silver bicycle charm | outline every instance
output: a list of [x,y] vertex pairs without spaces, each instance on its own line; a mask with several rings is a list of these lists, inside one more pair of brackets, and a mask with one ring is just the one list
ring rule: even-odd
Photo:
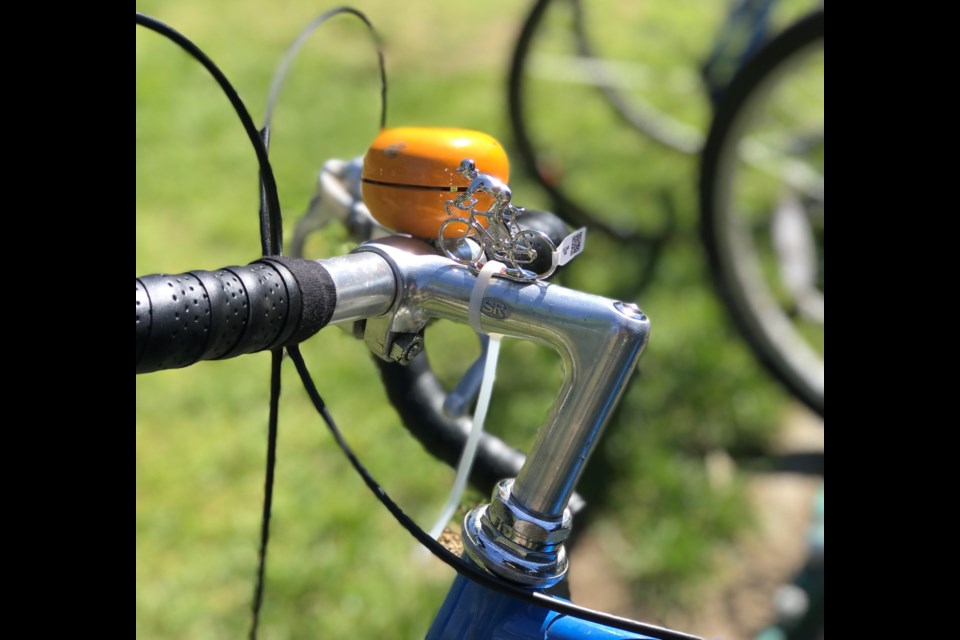
[[[511,204],[512,194],[510,188],[496,177],[478,172],[472,159],[464,159],[456,171],[471,180],[470,186],[455,199],[446,202],[446,214],[452,217],[444,222],[439,229],[437,244],[444,254],[477,272],[490,259],[506,264],[505,276],[516,281],[532,281],[552,275],[557,265],[555,244],[545,233],[530,229],[522,229],[515,220],[524,210]],[[478,194],[484,194],[493,199],[486,211],[477,211]],[[546,250],[550,253],[550,265],[539,264],[539,271],[530,268]],[[454,208],[469,214],[455,214]],[[486,225],[481,222],[481,218],[486,218]]]

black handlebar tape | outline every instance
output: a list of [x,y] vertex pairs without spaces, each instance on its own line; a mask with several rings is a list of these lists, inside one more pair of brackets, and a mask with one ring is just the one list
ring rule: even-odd
[[315,334],[327,324],[334,313],[337,295],[334,283],[327,269],[315,261],[282,257],[268,257],[245,266],[235,266],[213,271],[193,271],[177,275],[156,274],[137,278],[137,374],[184,367],[202,360],[223,359],[299,343]]

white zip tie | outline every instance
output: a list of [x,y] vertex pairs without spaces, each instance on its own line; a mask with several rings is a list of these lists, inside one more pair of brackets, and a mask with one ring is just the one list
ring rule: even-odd
[[[473,463],[491,398],[502,334],[490,333],[481,386],[470,432],[460,458],[454,483],[445,506],[440,516],[430,531],[430,536],[437,540],[453,516],[460,503]],[[480,271],[471,294],[468,315],[469,322],[472,328],[479,333],[485,333],[480,326],[482,302],[486,291],[494,274],[505,270],[505,265],[496,261],[488,261]]]

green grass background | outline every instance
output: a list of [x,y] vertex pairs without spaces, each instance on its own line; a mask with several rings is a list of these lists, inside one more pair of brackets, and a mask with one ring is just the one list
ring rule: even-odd
[[[588,159],[598,175],[630,188],[617,190],[595,182],[596,195],[640,219],[657,220],[664,192],[678,213],[678,233],[657,268],[654,284],[637,296],[642,256],[595,233],[588,236],[587,250],[562,276],[563,283],[595,293],[637,301],[653,321],[652,337],[641,366],[581,485],[594,513],[590,525],[613,535],[623,554],[620,571],[655,621],[658,607],[694,606],[695,585],[710,572],[709,554],[752,521],[737,480],[722,487],[708,483],[704,456],[717,449],[739,454],[764,450],[791,400],[762,372],[728,321],[709,284],[696,234],[696,160],[664,152],[634,136],[589,134],[583,146],[619,150],[608,166]],[[265,457],[269,354],[257,355],[136,377],[136,600],[137,638],[234,638],[246,635],[255,577]],[[414,542],[382,509],[339,453],[287,361],[284,372],[274,509],[260,638],[422,638],[454,575],[445,565],[416,553]],[[253,151],[227,101],[204,70],[173,44],[139,27],[136,34],[136,274],[244,265],[259,255],[257,169]],[[352,5],[366,12],[384,37],[389,81],[389,124],[462,126],[487,131],[512,148],[504,98],[507,61],[528,3],[360,0]],[[376,60],[363,24],[342,15],[320,29],[303,50],[288,78],[274,120],[271,159],[277,178],[288,235],[312,193],[316,171],[325,159],[360,155],[379,130]],[[399,424],[364,345],[337,329],[326,330],[302,347],[320,390],[353,447],[391,495],[426,528],[437,517],[454,472],[430,458]],[[157,0],[138,3],[138,10],[165,21],[195,41],[225,71],[259,124],[271,77],[286,47],[309,20],[335,3]],[[528,343],[506,343],[489,428],[521,448],[530,442],[555,393],[559,373],[554,355]],[[437,367],[452,376],[465,364],[440,357],[453,349],[476,353],[470,334],[448,329],[428,337]],[[533,208],[549,205],[545,197],[515,163],[511,184],[516,202]],[[577,140],[576,120],[589,126],[587,111],[576,99],[557,104],[558,132]],[[342,231],[330,229],[309,244],[314,257],[344,253],[352,247]],[[629,32],[610,30],[610,43],[629,44]],[[703,99],[691,92],[683,104]]]

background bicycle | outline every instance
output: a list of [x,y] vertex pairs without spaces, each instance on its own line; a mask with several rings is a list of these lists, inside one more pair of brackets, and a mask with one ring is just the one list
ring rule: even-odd
[[[793,405],[760,371],[729,329],[704,282],[696,248],[681,242],[666,264],[664,284],[640,301],[659,322],[639,379],[624,401],[624,419],[612,424],[593,468],[612,470],[605,490],[590,501],[600,514],[592,525],[608,549],[623,553],[623,584],[636,586],[623,605],[654,619],[661,608],[644,586],[660,589],[666,603],[696,596],[681,586],[710,573],[709,552],[731,537],[746,516],[737,481],[710,489],[706,460],[722,460],[721,449],[740,454],[760,451]],[[263,354],[137,378],[137,637],[217,637],[242,635],[246,630],[256,557],[265,434],[268,356]],[[412,543],[353,478],[286,370],[273,520],[262,636],[421,637],[453,576],[446,568],[412,560]],[[250,260],[257,254],[255,162],[225,100],[202,70],[169,42],[137,30],[137,273],[214,267]],[[402,13],[390,2],[357,2],[385,35],[390,82],[390,124],[444,124],[482,129],[507,142],[500,81],[522,8],[503,1],[483,7],[457,6],[457,21],[435,3],[409,2]],[[292,71],[278,107],[271,150],[289,230],[312,193],[315,172],[326,158],[361,154],[375,134],[378,114],[375,58],[362,24],[335,19],[310,41]],[[442,502],[453,472],[423,453],[394,416],[364,347],[345,334],[329,330],[303,346],[308,362],[323,362],[319,384],[352,443],[388,489],[421,523],[431,520]],[[261,116],[271,74],[287,44],[324,6],[171,1],[141,4],[138,8],[175,26],[200,44],[228,74],[256,118]],[[514,424],[537,424],[555,389],[555,361],[539,349],[507,341],[489,425],[508,414]],[[572,284],[600,294],[629,296],[631,256],[594,235],[586,252],[563,276]],[[333,227],[311,239],[310,250],[322,255],[344,252],[350,243]],[[510,181],[518,205],[543,206],[531,184],[518,173]],[[452,376],[466,363],[433,359]],[[520,447],[533,434],[502,434]],[[696,632],[710,633],[700,625],[683,625]],[[481,43],[464,53],[463,42]],[[508,367],[510,357],[526,366]]]
[[[737,177],[752,180],[751,189],[741,188],[755,209],[745,216],[754,226],[780,238],[763,256],[763,269],[753,269],[735,256],[751,255],[763,242],[758,231],[749,242],[726,228],[738,217],[715,205],[716,157],[701,165],[706,192],[692,202],[679,186],[689,177],[689,168],[701,152],[727,87],[746,61],[800,18],[824,5],[806,0],[744,0],[689,2],[682,7],[659,1],[596,4],[572,0],[536,0],[526,20],[511,57],[508,90],[510,120],[522,167],[546,190],[559,213],[577,225],[590,223],[634,246],[646,262],[637,263],[639,287],[648,281],[669,237],[693,230],[698,211],[702,236],[720,294],[762,363],[803,401],[822,415],[823,75],[822,54],[808,66],[813,83],[787,95],[767,115],[766,129],[754,129],[739,153],[744,169]],[[762,190],[775,191],[782,201],[758,207]],[[774,314],[756,310],[771,298],[787,312]],[[763,304],[740,290],[764,289]],[[557,109],[561,103],[578,105],[576,109]],[[741,246],[734,251],[727,247],[739,240]]]

